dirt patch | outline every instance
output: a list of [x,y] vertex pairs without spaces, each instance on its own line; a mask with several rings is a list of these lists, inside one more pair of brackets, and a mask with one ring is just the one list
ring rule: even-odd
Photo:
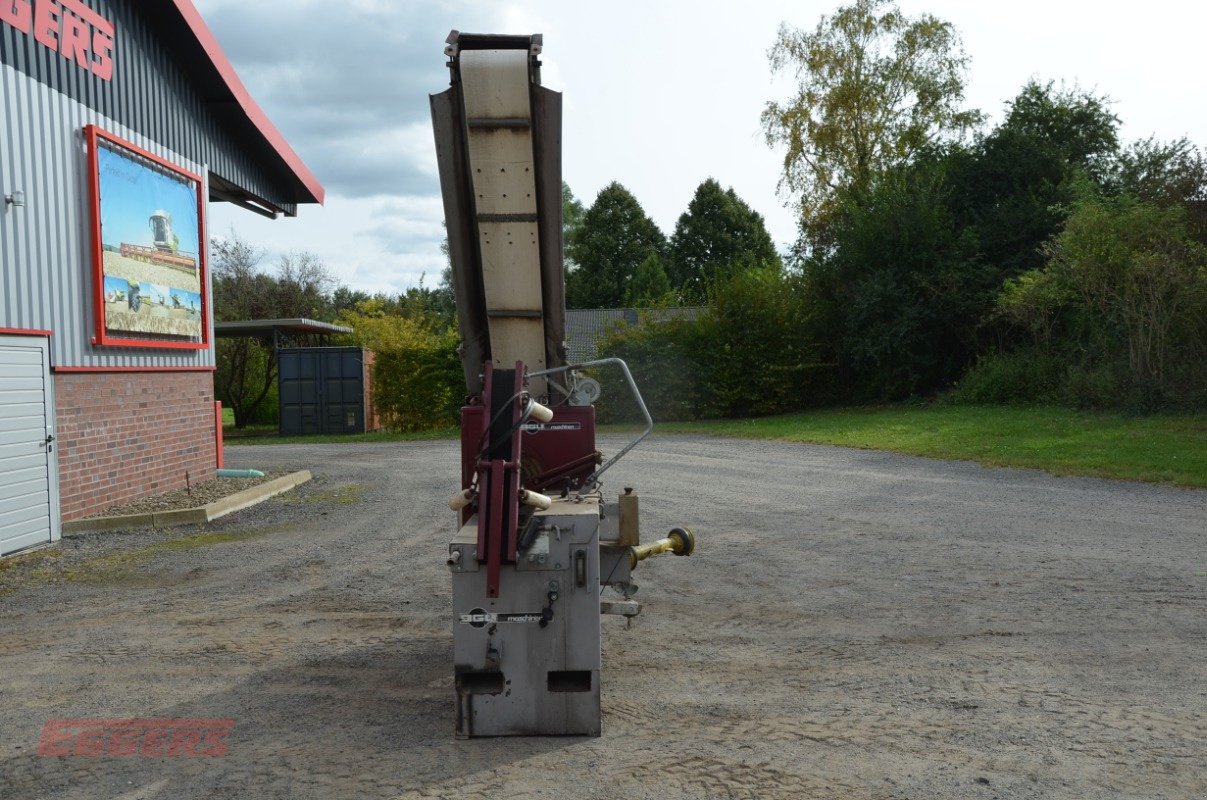
[[219,478],[195,484],[187,489],[180,489],[114,506],[84,518],[89,519],[187,509],[201,507],[257,485],[273,480],[289,473],[288,469],[266,471],[264,477],[238,478]]

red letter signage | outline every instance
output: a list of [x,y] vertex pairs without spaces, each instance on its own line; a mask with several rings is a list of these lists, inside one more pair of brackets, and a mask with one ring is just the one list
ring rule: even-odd
[[105,81],[112,79],[115,32],[113,24],[93,10],[81,0],[0,0],[0,21],[28,35],[32,33],[36,41]]

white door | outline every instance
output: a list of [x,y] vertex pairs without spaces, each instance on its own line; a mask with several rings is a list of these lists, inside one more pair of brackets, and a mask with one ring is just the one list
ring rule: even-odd
[[49,370],[49,356],[46,340],[34,337],[0,336],[0,556],[59,539],[57,462],[54,450],[53,393]]

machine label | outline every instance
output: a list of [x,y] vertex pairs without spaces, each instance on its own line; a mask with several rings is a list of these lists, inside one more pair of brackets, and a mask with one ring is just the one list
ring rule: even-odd
[[459,623],[468,624],[474,627],[481,628],[488,624],[509,623],[540,623],[543,618],[542,612],[526,613],[498,613],[488,612],[483,609],[475,608],[468,613],[459,615]]
[[526,433],[536,433],[544,431],[558,431],[581,430],[581,422],[555,422],[549,423],[529,422],[524,424],[522,430]]

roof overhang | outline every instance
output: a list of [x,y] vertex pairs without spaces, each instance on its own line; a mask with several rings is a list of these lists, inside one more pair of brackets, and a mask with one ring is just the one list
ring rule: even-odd
[[292,318],[288,319],[264,319],[214,322],[215,337],[268,337],[277,332],[288,335],[311,334],[349,334],[355,331],[351,328],[304,318]]
[[293,217],[295,204],[324,203],[326,190],[251,96],[191,0],[170,0],[162,2],[140,4],[142,11],[171,33],[188,34],[172,36],[173,47],[180,51],[182,64],[186,65],[209,112],[230,129],[278,178],[287,191],[286,196],[272,201],[252,195],[245,189],[235,186],[221,176],[215,183],[214,199],[232,202],[268,216],[284,213]]

